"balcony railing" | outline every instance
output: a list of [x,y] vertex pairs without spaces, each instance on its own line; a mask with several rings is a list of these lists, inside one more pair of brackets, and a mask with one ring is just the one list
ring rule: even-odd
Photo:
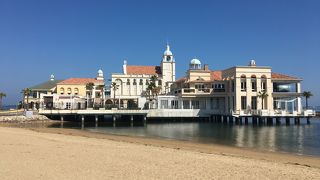
[[184,88],[182,89],[177,90],[176,89],[175,94],[210,94],[214,92],[217,93],[221,92],[225,92],[225,89],[216,89],[208,88],[196,89]]

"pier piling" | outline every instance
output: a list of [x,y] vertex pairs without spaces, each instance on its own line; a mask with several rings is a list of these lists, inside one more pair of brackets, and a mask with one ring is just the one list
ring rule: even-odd
[[81,117],[81,128],[84,129],[84,124],[85,118],[83,114]]
[[286,125],[290,125],[290,117],[286,117]]
[[276,118],[276,124],[279,125],[281,124],[281,118],[277,117]]

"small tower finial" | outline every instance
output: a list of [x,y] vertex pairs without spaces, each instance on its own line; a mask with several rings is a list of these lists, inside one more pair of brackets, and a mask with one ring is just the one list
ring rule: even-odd
[[54,81],[55,79],[55,78],[54,74],[51,74],[50,79],[50,81]]

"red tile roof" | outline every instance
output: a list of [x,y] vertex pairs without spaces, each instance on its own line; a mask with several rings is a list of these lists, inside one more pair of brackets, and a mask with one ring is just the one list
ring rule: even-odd
[[97,80],[94,78],[71,78],[64,80],[57,84],[79,84],[84,85],[88,83],[103,83],[103,81],[101,80]]
[[161,71],[161,67],[159,66],[129,66],[128,64],[127,69],[127,74],[136,75],[142,74],[151,75],[158,75],[162,74]]
[[211,81],[217,81],[222,80],[222,71],[211,71]]
[[301,80],[299,78],[286,75],[278,73],[272,73],[271,76],[272,79],[289,80]]

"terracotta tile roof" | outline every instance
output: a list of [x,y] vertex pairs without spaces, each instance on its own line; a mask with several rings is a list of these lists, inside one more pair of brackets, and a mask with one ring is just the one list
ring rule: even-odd
[[299,78],[286,75],[278,73],[272,73],[271,75],[272,79],[288,80],[301,80]]
[[94,78],[71,78],[64,80],[57,84],[82,84],[84,85],[88,83],[103,83],[103,81],[101,80],[97,80]]
[[211,81],[217,81],[222,80],[222,71],[211,71]]
[[128,64],[127,69],[127,74],[131,74],[136,75],[140,74],[153,75],[158,75],[162,74],[161,69],[161,67],[159,66],[129,66]]

